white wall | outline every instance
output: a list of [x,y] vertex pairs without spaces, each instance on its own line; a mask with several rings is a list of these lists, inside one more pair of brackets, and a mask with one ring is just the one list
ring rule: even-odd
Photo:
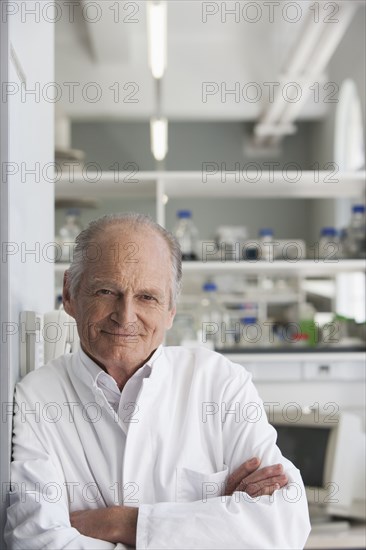
[[[329,66],[329,81],[336,84],[340,88],[345,79],[350,78],[354,80],[357,86],[365,119],[366,83],[366,35],[365,31],[366,15],[366,5],[359,1],[358,8],[352,21],[343,38],[335,52]],[[317,160],[321,165],[334,160],[334,141],[335,119],[338,102],[328,104],[329,110],[328,116],[324,120],[319,126],[319,131],[313,143],[313,149],[314,161]]]
[[[43,180],[42,171],[47,164],[54,161],[54,105],[44,99],[42,92],[46,83],[54,81],[54,26],[30,11],[39,8],[40,2],[28,1],[8,3],[15,13],[7,15],[4,9],[1,24],[2,42],[1,46],[2,80],[10,84],[12,92],[1,105],[2,139],[1,159],[2,167],[2,191],[1,208],[4,222],[1,227],[1,237],[4,242],[1,267],[2,285],[2,300],[1,319],[2,327],[1,374],[2,400],[11,404],[14,384],[19,377],[19,312],[28,309],[43,312],[53,309],[53,264],[44,258],[45,244],[54,241],[54,195],[53,184]],[[9,472],[11,416],[6,416],[1,423],[1,444],[2,522],[4,518],[4,504]],[[39,97],[21,94],[22,80],[26,90],[40,88]],[[36,168],[37,174],[26,173]],[[51,169],[47,175],[52,177]]]
[[[366,17],[366,4],[359,1],[358,8],[352,21],[343,38],[335,52],[329,66],[329,81],[333,83],[340,89],[343,81],[349,78],[355,81],[362,104],[364,125],[365,125],[366,85],[366,35],[365,31]],[[338,104],[338,102],[328,104],[328,114],[318,126],[318,131],[314,133],[314,138],[312,144],[314,162],[319,162],[321,167],[334,160],[334,143],[336,111]],[[312,238],[315,239],[319,228],[315,222],[319,219],[326,219],[328,224],[341,227],[347,224],[351,213],[351,205],[356,201],[346,200],[341,201],[334,199],[334,205],[322,201],[314,202],[311,219],[314,230]],[[329,217],[332,210],[333,220]]]

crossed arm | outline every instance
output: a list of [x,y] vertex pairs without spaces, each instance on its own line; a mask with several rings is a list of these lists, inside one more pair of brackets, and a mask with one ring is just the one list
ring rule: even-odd
[[[101,509],[72,512],[70,516],[71,525],[83,535],[115,543],[121,542],[132,546],[136,546],[136,535],[138,515],[138,508],[123,506],[114,506]],[[287,477],[283,472],[283,468],[281,464],[260,468],[260,461],[257,457],[245,462],[229,476],[226,485],[225,495],[230,496],[236,491],[242,491],[253,497],[265,495],[272,495],[274,491],[286,485],[288,481]]]

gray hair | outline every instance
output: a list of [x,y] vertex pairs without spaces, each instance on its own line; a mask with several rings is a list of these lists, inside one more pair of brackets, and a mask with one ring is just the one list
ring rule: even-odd
[[120,224],[125,225],[132,229],[137,230],[140,228],[150,228],[156,233],[161,235],[169,248],[171,259],[172,278],[170,302],[170,309],[174,306],[181,290],[182,280],[182,255],[180,247],[177,240],[172,234],[157,223],[149,216],[137,213],[131,212],[127,213],[106,215],[91,222],[86,229],[80,232],[75,241],[75,245],[72,263],[68,271],[68,277],[70,293],[73,298],[78,292],[83,274],[88,260],[87,252],[88,248],[95,244],[96,239],[107,227]]

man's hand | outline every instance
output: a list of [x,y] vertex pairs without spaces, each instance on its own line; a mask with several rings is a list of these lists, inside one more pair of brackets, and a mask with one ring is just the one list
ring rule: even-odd
[[91,510],[79,511],[71,513],[70,518],[71,525],[75,528],[83,535],[90,537],[115,543],[121,542],[132,546],[136,546],[136,532],[137,526],[138,508],[123,506],[112,506],[107,508]]
[[[123,506],[113,506],[108,508],[73,512],[70,516],[71,525],[82,534],[90,537],[115,543],[121,542],[132,546],[136,546],[136,535],[138,512],[138,508]],[[287,484],[288,478],[283,472],[283,466],[279,464],[259,469],[260,461],[257,457],[245,462],[228,477],[226,486],[225,495],[230,496],[236,491],[242,491],[253,497],[265,495],[272,495],[274,491],[279,489]]]
[[244,463],[228,477],[226,485],[225,495],[228,496],[232,495],[234,491],[241,491],[246,493],[253,498],[264,495],[272,495],[274,491],[279,489],[287,484],[288,480],[287,476],[283,472],[283,466],[278,464],[259,469],[260,463],[260,459],[256,458],[252,458]]

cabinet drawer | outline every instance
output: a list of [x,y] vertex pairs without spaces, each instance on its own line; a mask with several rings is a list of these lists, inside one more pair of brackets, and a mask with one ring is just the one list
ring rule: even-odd
[[365,380],[365,363],[361,361],[338,361],[310,362],[303,362],[303,375],[305,380]]
[[281,381],[288,380],[286,381],[301,380],[301,362],[277,363],[272,361],[270,362],[258,362],[244,363],[245,368],[252,373],[254,380],[263,381],[263,380],[274,381]]

